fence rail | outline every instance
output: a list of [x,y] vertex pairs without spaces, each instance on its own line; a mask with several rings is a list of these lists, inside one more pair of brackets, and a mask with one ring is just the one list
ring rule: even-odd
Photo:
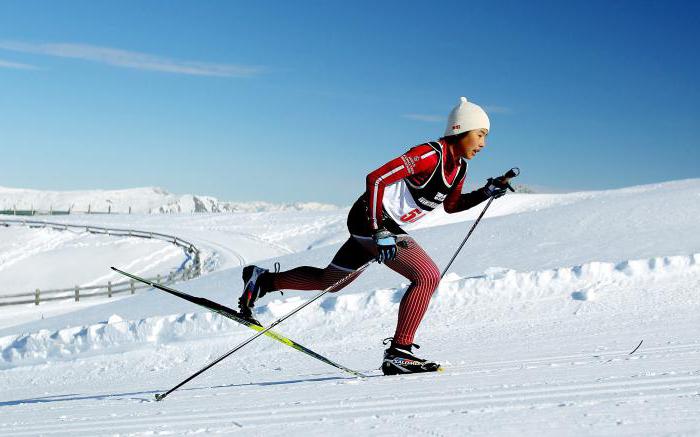
[[[80,299],[105,296],[110,298],[118,294],[129,293],[133,295],[138,290],[146,288],[152,288],[148,285],[139,283],[133,280],[105,284],[104,285],[90,286],[83,287],[77,286],[68,289],[52,290],[44,290],[36,289],[34,293],[24,293],[0,296],[0,307],[3,306],[27,304],[33,304],[38,305],[42,302],[46,302],[72,299],[78,303]],[[180,281],[190,279],[192,277],[192,269],[188,268],[180,272],[172,272],[168,275],[164,277],[160,275],[154,277],[146,278],[150,281],[166,285]],[[90,290],[104,290],[99,292],[84,292]]]
[[[17,205],[13,205],[12,209],[4,208],[6,209],[0,209],[0,215],[26,216],[45,215],[59,215],[82,214],[118,214],[118,211],[112,211],[112,206],[108,204],[106,210],[100,211],[96,211],[92,209],[92,204],[90,203],[87,208],[87,210],[81,211],[74,209],[74,205],[72,205],[66,210],[55,210],[52,204],[48,210],[44,209],[36,208],[32,205],[29,209],[18,209]],[[132,214],[132,207],[128,205],[128,214]],[[150,209],[148,213],[152,213]]]
[[[68,210],[55,210],[51,205],[49,209],[40,209],[32,207],[28,209],[17,209],[16,205],[11,209],[5,208],[0,210],[0,215],[20,216],[69,215],[77,215],[124,214],[132,214],[132,206],[125,207],[114,209],[109,205],[103,209],[96,209],[92,207],[92,204],[88,204],[88,208],[83,210],[75,209],[71,206]],[[163,214],[186,212],[202,212],[194,208],[189,211],[181,211],[180,207],[175,211],[161,207],[154,208],[152,207],[148,209],[148,214],[158,213]],[[145,210],[140,210],[135,213],[145,213]]]
[[[178,246],[184,249],[188,258],[178,270],[171,272],[164,277],[160,275],[148,279],[157,283],[168,284],[197,277],[201,274],[200,250],[190,242],[178,237],[162,233],[129,229],[106,228],[98,226],[78,225],[32,220],[10,220],[0,219],[0,226],[8,227],[14,225],[27,226],[31,228],[49,228],[61,231],[75,229],[94,234],[101,234],[113,236],[122,236],[153,239],[158,239]],[[42,302],[73,299],[77,302],[82,298],[89,298],[103,296],[111,297],[116,294],[130,293],[134,295],[136,290],[151,287],[144,284],[138,284],[131,280],[119,282],[88,286],[76,286],[68,288],[45,290],[37,289],[33,292],[29,292],[10,294],[0,296],[0,306],[27,304],[33,303],[38,306]],[[192,260],[191,266],[183,267],[188,260]],[[98,292],[87,292],[94,290]]]

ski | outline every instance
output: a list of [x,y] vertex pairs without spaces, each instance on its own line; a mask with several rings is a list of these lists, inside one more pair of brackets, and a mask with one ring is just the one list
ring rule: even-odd
[[[199,305],[249,328],[255,331],[260,332],[266,329],[259,324],[242,316],[239,312],[220,304],[202,297],[193,296],[170,287],[150,281],[146,279],[111,266],[111,269],[123,275],[193,303]],[[346,372],[354,376],[362,377],[366,377],[366,375],[346,367],[327,358],[284,336],[272,330],[268,330],[264,335],[310,356],[316,359]]]

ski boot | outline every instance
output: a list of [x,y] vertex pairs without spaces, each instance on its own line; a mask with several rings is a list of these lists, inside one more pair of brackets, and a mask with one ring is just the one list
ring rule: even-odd
[[252,317],[252,310],[256,300],[262,297],[267,293],[260,287],[260,277],[269,272],[269,270],[253,265],[245,267],[242,272],[242,278],[244,285],[244,289],[242,294],[239,299],[239,308],[241,315],[245,318],[258,324],[260,323]]
[[[264,286],[265,281],[261,280],[263,276],[269,273],[269,270],[253,265],[245,267],[242,272],[242,278],[244,285],[244,290],[239,300],[239,308],[241,316],[261,326],[262,326],[252,315],[252,309],[256,301],[265,295],[270,290]],[[275,263],[275,273],[279,272],[279,263]]]
[[385,350],[382,366],[383,375],[393,375],[417,373],[441,371],[440,364],[416,357],[412,352],[412,347],[420,348],[417,344],[405,345],[401,345],[394,342],[392,338],[384,339],[384,345],[391,339],[391,344],[389,348]]

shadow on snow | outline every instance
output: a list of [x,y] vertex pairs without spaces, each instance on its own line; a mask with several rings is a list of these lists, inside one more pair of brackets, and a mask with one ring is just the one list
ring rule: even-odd
[[[154,390],[142,391],[105,394],[83,395],[76,393],[38,397],[6,401],[0,401],[0,407],[16,406],[26,404],[38,404],[88,400],[130,400],[144,402],[156,402],[154,398],[140,397],[139,396],[153,395],[164,391]],[[206,387],[197,387],[180,389],[177,391],[195,391],[222,388],[229,388],[258,386],[262,387],[267,386],[294,384],[308,382],[318,382],[338,380],[350,380],[358,378],[353,378],[334,376],[336,377],[322,377],[302,379],[298,379],[252,383],[234,384],[219,385]]]

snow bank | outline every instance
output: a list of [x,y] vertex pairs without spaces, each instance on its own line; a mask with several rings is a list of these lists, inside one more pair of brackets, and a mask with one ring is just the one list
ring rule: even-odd
[[455,280],[442,282],[438,291],[439,301],[444,297],[453,304],[481,305],[496,302],[538,299],[561,296],[568,296],[576,300],[594,300],[606,286],[627,284],[631,282],[644,282],[672,275],[695,274],[700,273],[700,253],[688,256],[672,256],[658,257],[642,260],[629,260],[617,263],[599,262],[591,262],[580,265],[532,272],[520,272],[510,269],[488,269],[485,275],[478,277],[456,279],[458,275],[446,276]]
[[134,344],[157,344],[205,335],[210,336],[215,333],[231,329],[236,323],[212,313],[188,313],[163,317],[155,317],[134,321],[126,321],[117,315],[112,315],[107,321],[93,325],[67,328],[55,331],[43,330],[35,333],[0,338],[0,368],[6,368],[18,364],[30,364],[76,357],[78,355],[97,351],[110,350],[114,352],[132,348]]
[[[503,305],[518,301],[533,301],[553,298],[583,300],[590,300],[597,295],[604,297],[606,285],[626,285],[637,282],[646,282],[672,276],[700,274],[700,253],[689,256],[671,256],[615,263],[593,262],[571,267],[529,272],[518,272],[514,270],[493,268],[480,276],[463,278],[451,273],[445,277],[431,303],[431,311],[452,311],[460,307]],[[102,353],[117,352],[147,344],[157,344],[203,337],[228,331],[238,325],[226,318],[207,312],[152,317],[136,321],[125,321],[115,314],[104,322],[92,325],[67,328],[54,331],[44,330],[28,334],[0,337],[0,369],[55,360],[71,359],[83,354],[98,351]],[[321,302],[305,310],[303,317],[290,320],[286,325],[290,329],[332,324],[337,328],[356,319],[371,319],[395,311],[407,286],[393,289],[380,289],[364,294],[345,294],[332,295]],[[257,314],[263,321],[278,318],[300,305],[304,300],[298,296],[283,300],[274,300],[257,309]]]

